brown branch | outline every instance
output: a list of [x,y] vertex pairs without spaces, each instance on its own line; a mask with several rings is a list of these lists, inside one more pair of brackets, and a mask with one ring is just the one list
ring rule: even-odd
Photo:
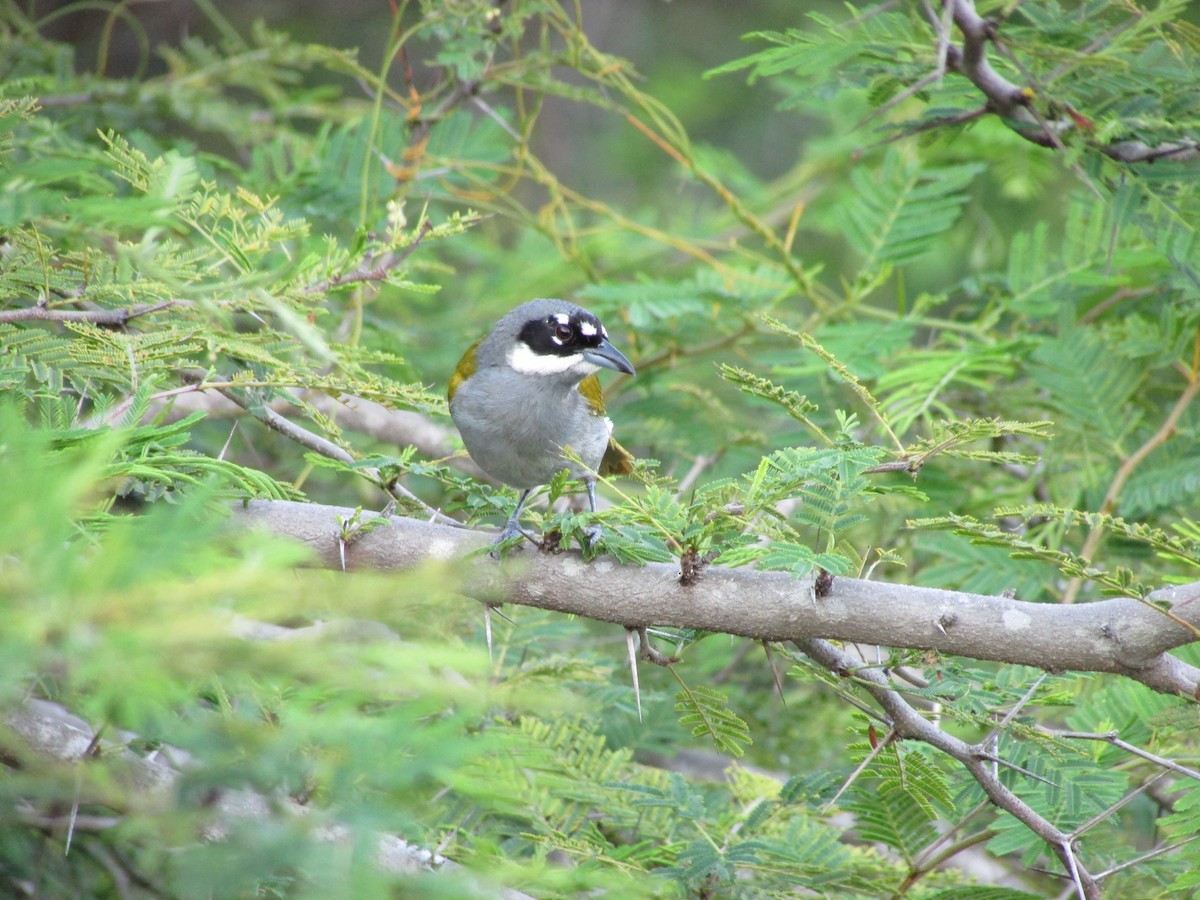
[[[407,569],[439,560],[452,566],[446,575],[460,580],[463,594],[488,603],[510,602],[584,616],[630,628],[653,624],[720,632],[774,642],[827,638],[893,647],[933,650],[978,659],[1028,665],[1053,671],[1072,670],[1118,673],[1166,693],[1196,698],[1200,671],[1167,652],[1194,641],[1192,626],[1200,626],[1200,583],[1160,589],[1150,598],[1167,604],[1187,628],[1129,597],[1068,606],[838,577],[825,597],[814,598],[811,579],[797,579],[786,573],[708,566],[690,585],[680,585],[678,566],[656,562],[639,567],[618,565],[606,557],[587,567],[577,553],[521,553],[516,566],[501,566],[483,558],[464,562],[464,557],[489,545],[492,535],[395,517],[388,526],[374,529],[345,549],[347,568]],[[288,536],[309,546],[318,565],[341,570],[337,517],[352,516],[353,510],[279,501],[253,501],[236,511],[239,522]]]
[[961,45],[949,45],[946,56],[947,68],[968,78],[987,98],[992,111],[1002,116],[1013,117],[1023,110],[1030,98],[1027,89],[1008,80],[993,68],[988,57],[987,46],[993,35],[995,25],[977,14],[973,0],[947,0],[953,4],[953,21],[963,38]]
[[173,300],[160,303],[117,309],[69,310],[50,308],[42,305],[0,311],[0,324],[25,321],[85,322],[101,325],[123,326],[133,319],[180,305],[181,301]]

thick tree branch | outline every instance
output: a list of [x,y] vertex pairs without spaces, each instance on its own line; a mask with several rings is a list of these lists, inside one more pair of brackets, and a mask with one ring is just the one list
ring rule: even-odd
[[[845,578],[835,579],[829,594],[817,600],[810,581],[783,574],[708,566],[694,583],[682,586],[676,565],[622,566],[605,557],[586,565],[577,553],[545,554],[528,551],[503,565],[481,557],[464,563],[463,556],[487,546],[492,535],[395,518],[389,527],[374,529],[345,548],[347,568],[405,569],[438,560],[453,566],[465,594],[488,603],[510,602],[575,614],[630,627],[655,624],[715,631],[775,642],[828,638],[905,648],[927,649],[979,659],[1028,665],[1053,671],[1074,670],[1121,674],[1165,693],[1196,697],[1200,671],[1167,652],[1192,641],[1194,634],[1146,604],[1127,598],[1067,606]],[[352,510],[289,502],[253,501],[235,511],[240,525],[266,529],[309,545],[320,565],[341,569],[337,516],[350,516]],[[1167,604],[1187,624],[1200,625],[1200,583],[1158,590],[1150,599]]]

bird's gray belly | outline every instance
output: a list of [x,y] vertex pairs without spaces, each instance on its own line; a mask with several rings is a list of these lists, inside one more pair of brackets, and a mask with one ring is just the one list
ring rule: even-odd
[[[482,414],[477,410],[480,403],[486,403],[491,410],[495,409],[495,398],[479,397],[473,392],[460,389],[453,402],[456,423],[468,451],[475,462],[488,474],[514,487],[525,489],[548,483],[563,468],[569,469],[572,478],[584,478],[599,467],[609,438],[608,420],[604,417],[592,415],[582,401],[573,402],[574,398],[554,404],[541,397],[538,404],[523,403],[514,398],[506,398],[507,413],[501,417]],[[565,441],[584,464],[586,469],[567,459],[563,452],[564,435],[574,435],[574,439]]]

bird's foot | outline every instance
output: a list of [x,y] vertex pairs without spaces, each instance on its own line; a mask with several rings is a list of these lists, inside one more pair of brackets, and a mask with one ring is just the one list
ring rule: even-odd
[[521,528],[518,523],[510,519],[500,534],[493,542],[489,555],[497,559],[513,550],[519,549],[525,540],[536,542],[536,538]]

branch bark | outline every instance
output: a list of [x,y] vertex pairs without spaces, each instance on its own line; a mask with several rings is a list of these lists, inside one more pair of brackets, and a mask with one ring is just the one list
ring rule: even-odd
[[[709,566],[686,587],[675,565],[623,566],[606,556],[586,565],[577,553],[546,554],[526,551],[502,565],[481,556],[464,562],[465,555],[488,547],[492,535],[393,517],[390,526],[373,529],[342,549],[336,516],[351,516],[350,509],[277,501],[253,501],[235,511],[235,520],[241,527],[265,529],[310,546],[317,565],[341,569],[343,551],[347,568],[405,569],[438,561],[452,568],[464,594],[491,604],[508,602],[579,615],[634,628],[650,624],[692,628],[778,642],[825,638],[943,652],[977,659],[1027,665],[1053,671],[1072,670],[1112,673],[1133,679],[1161,692],[1197,698],[1200,671],[1167,652],[1195,640],[1192,633],[1150,606],[1131,599],[1113,599],[1069,606],[838,577],[827,595],[816,599],[810,579],[797,579],[786,574]],[[1156,591],[1150,599],[1168,605],[1179,619],[1200,627],[1200,582]]]

